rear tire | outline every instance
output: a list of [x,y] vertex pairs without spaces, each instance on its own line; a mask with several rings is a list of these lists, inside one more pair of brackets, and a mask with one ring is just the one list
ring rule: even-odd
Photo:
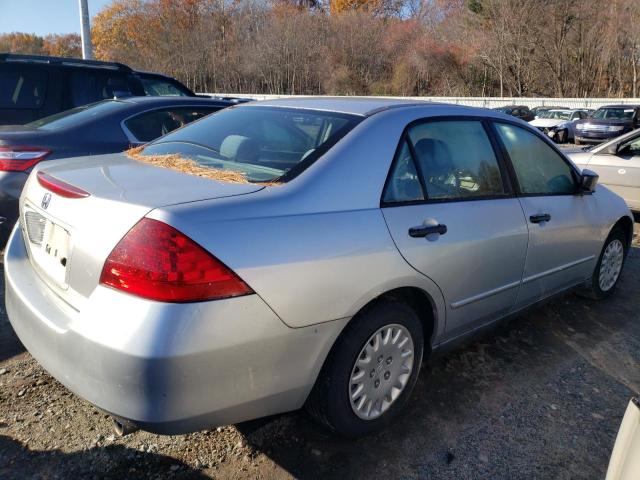
[[424,345],[422,324],[416,312],[406,304],[395,301],[385,301],[373,305],[356,316],[338,339],[326,361],[306,404],[307,411],[326,428],[345,437],[357,437],[383,429],[400,413],[408,400],[417,380],[423,354]]
[[619,227],[614,227],[605,242],[592,277],[588,282],[583,289],[578,290],[577,293],[588,298],[596,300],[601,300],[612,295],[616,288],[623,268],[628,248],[627,239],[624,230]]

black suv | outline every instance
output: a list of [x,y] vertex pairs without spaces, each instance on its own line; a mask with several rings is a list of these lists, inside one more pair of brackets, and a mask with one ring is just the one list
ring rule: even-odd
[[32,55],[0,54],[0,125],[15,124],[23,124],[72,108],[110,98],[132,96],[196,96],[192,91],[175,79],[160,74],[134,71],[129,67],[119,63]]
[[494,110],[516,117],[528,122],[534,120],[535,116],[527,106],[519,105],[508,105],[502,107],[494,108]]

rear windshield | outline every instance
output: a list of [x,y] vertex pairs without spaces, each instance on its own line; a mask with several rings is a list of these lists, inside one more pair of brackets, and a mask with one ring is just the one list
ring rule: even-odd
[[151,96],[192,96],[189,91],[179,88],[179,86],[173,82],[156,77],[141,75],[139,77],[146,95]]
[[592,116],[592,118],[599,119],[629,119],[633,118],[634,108],[599,108]]
[[53,131],[76,126],[106,113],[109,113],[124,107],[126,104],[120,101],[104,101],[78,107],[68,110],[28,123],[27,126],[35,127],[40,129]]
[[176,154],[193,160],[201,166],[242,173],[251,182],[286,181],[304,169],[333,145],[357,124],[362,117],[338,113],[309,110],[268,107],[241,107],[226,109],[177,130],[148,145],[141,151],[141,155],[161,155]]

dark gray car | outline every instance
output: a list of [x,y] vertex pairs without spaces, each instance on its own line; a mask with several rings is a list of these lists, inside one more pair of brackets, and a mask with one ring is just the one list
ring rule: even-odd
[[49,116],[24,125],[0,126],[0,242],[4,243],[18,216],[18,200],[25,182],[34,165],[42,161],[72,157],[120,152],[130,147],[146,143],[192,121],[231,105],[238,103],[238,99],[233,100],[192,97],[130,97],[125,99],[107,100],[79,107]]
[[576,122],[575,144],[579,145],[585,143],[600,143],[622,135],[635,129],[640,127],[640,105],[611,105],[601,107],[593,113],[590,118]]

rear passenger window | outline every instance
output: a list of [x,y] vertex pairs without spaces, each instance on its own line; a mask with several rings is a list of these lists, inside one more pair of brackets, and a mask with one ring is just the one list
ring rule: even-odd
[[119,92],[130,92],[127,82],[127,76],[113,72],[74,70],[70,76],[70,90],[72,106],[80,106],[106,99],[114,98],[115,94]]
[[499,164],[481,121],[434,121],[416,125],[410,128],[407,136],[413,147],[418,173],[422,175],[426,189],[426,197],[431,200],[443,200],[502,196],[506,193]]
[[147,142],[155,139],[189,123],[204,116],[209,114],[219,109],[205,108],[172,108],[142,113],[125,121],[125,126],[136,139],[141,142]]
[[505,146],[514,168],[521,192],[525,194],[536,194],[540,195],[549,194],[573,194],[577,190],[573,174],[573,170],[565,160],[539,137],[519,127],[510,124],[496,123],[496,127],[500,137]]
[[29,109],[36,109],[41,107],[43,103],[47,84],[47,73],[41,70],[16,67],[12,66],[10,69],[6,68],[0,70],[0,108]]

